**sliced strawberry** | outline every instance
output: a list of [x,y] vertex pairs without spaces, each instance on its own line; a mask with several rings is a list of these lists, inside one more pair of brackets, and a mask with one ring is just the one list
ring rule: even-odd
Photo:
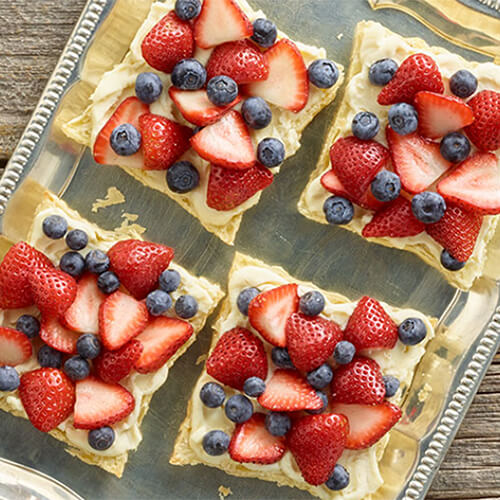
[[211,164],[207,190],[207,205],[216,210],[223,211],[232,210],[246,201],[260,191],[268,187],[273,181],[274,177],[271,171],[267,168],[257,163],[255,166],[244,170],[230,169]]
[[337,343],[342,340],[343,334],[339,326],[335,323],[319,316],[315,317],[309,317],[299,313],[293,313],[288,319],[286,326],[286,341],[289,354],[294,366],[301,371],[311,371],[326,362],[328,358],[332,355]]
[[254,298],[249,304],[248,313],[250,324],[262,335],[264,339],[276,346],[282,347],[286,347],[286,327],[288,319],[293,313],[297,311],[299,302],[298,291],[298,286],[295,284],[287,284],[261,293]]
[[142,343],[138,339],[133,339],[116,351],[103,351],[97,358],[93,360],[93,366],[96,374],[102,381],[112,383],[117,383],[131,372],[136,362],[140,357],[144,348]]
[[195,44],[204,49],[211,48],[226,42],[241,40],[250,36],[254,33],[252,24],[247,17],[234,0],[204,0],[201,12],[195,22],[194,29]]
[[470,157],[462,163],[445,178],[438,183],[437,190],[445,199],[478,213],[495,215],[500,213],[500,171],[497,157],[491,153],[478,153]]
[[241,463],[252,463],[264,465],[278,462],[282,457],[286,450],[285,438],[273,436],[268,431],[265,425],[265,415],[261,413],[254,413],[250,419],[244,423],[236,426],[229,447],[229,455],[235,461]]
[[275,105],[294,112],[299,112],[306,106],[309,96],[309,82],[307,70],[304,60],[300,51],[294,43],[287,39],[281,39],[264,53],[265,62],[269,70],[268,76],[266,80],[252,83],[245,87],[247,93],[254,96],[258,96]]
[[48,432],[54,429],[71,415],[75,402],[75,389],[70,379],[63,371],[53,368],[43,368],[28,372],[22,375],[19,388],[19,395],[23,406],[30,420],[34,427],[43,432]]
[[224,333],[217,343],[210,355],[206,363],[206,369],[208,374],[224,384],[242,391],[244,382],[250,377],[255,376],[264,379],[267,377],[267,372],[268,368],[267,357],[262,341],[248,330],[241,327],[237,327]]
[[344,451],[346,440],[349,430],[348,420],[342,415],[331,413],[306,416],[295,422],[287,437],[287,443],[304,478],[309,484],[320,485],[326,482],[332,474],[338,460]]
[[186,321],[174,318],[159,316],[151,321],[141,334],[137,335],[137,339],[145,347],[140,357],[135,363],[135,369],[140,373],[149,373],[157,370],[163,366],[187,341],[193,335],[193,327]]
[[161,273],[167,268],[174,257],[174,250],[167,246],[160,244],[131,239],[118,242],[108,251],[111,268],[117,275],[121,282],[134,297],[140,300],[144,298],[153,290],[158,287],[158,281]]
[[5,365],[14,366],[22,364],[30,358],[32,353],[32,346],[28,337],[22,333],[14,329],[0,326],[0,366]]
[[109,350],[115,350],[121,347],[144,330],[148,321],[148,311],[145,304],[134,299],[134,298],[119,291],[117,291],[108,296],[101,306],[99,312],[99,331],[104,347]]
[[91,376],[76,383],[76,399],[74,409],[74,427],[78,429],[96,429],[105,426],[109,426],[124,419],[134,410],[135,404],[134,396],[126,389],[118,384],[112,384],[101,381],[95,377]]
[[500,148],[500,93],[492,90],[483,90],[477,94],[468,101],[468,105],[472,108],[475,119],[473,123],[466,128],[466,133],[475,146],[479,149],[485,151],[493,151]]
[[142,114],[149,113],[149,106],[140,101],[137,97],[129,97],[121,103],[99,133],[94,144],[93,151],[94,160],[99,164],[118,165],[133,168],[142,169],[144,164],[142,149],[130,156],[121,156],[115,153],[110,144],[110,138],[114,129],[120,125],[128,123],[139,129],[139,119]]
[[258,403],[263,407],[273,411],[284,412],[288,412],[304,410],[317,410],[323,407],[323,402],[316,392],[298,372],[290,370],[277,369],[273,374],[270,380],[267,382],[265,391],[258,399]]
[[376,348],[385,349],[392,349],[395,345],[398,339],[398,328],[396,324],[387,313],[378,301],[365,295],[359,301],[349,320],[344,332],[344,339],[355,345],[357,351]]
[[401,418],[401,410],[395,405],[387,401],[377,405],[369,405],[351,404],[333,403],[331,410],[346,417],[349,422],[349,435],[348,433],[345,448],[355,450],[369,448],[382,438]]
[[58,318],[54,316],[44,316],[42,319],[40,331],[40,338],[47,344],[53,348],[61,352],[71,354],[77,354],[76,344],[80,334],[66,328],[60,323]]
[[239,112],[230,110],[217,122],[204,128],[191,138],[191,145],[201,157],[208,161],[224,167],[238,169],[247,169],[254,165],[256,161],[256,156],[248,128]]
[[440,94],[444,93],[444,86],[441,74],[436,63],[429,55],[418,53],[410,56],[404,60],[389,83],[380,92],[377,100],[379,104],[384,105],[394,104],[400,102],[412,103],[415,96],[419,91],[428,91]]

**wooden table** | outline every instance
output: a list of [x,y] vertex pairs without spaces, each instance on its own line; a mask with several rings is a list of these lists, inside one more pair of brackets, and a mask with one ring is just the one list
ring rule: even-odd
[[[86,0],[0,0],[0,24],[2,28],[0,39],[0,168],[4,166],[17,142],[42,92],[48,77],[53,69]],[[500,355],[497,355],[461,428],[438,474],[428,498],[456,500],[500,499]]]

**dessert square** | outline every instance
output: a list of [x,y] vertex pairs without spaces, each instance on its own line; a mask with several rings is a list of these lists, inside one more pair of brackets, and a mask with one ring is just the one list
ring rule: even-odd
[[[194,341],[223,294],[219,287],[202,277],[196,277],[171,260],[174,254],[168,246],[147,243],[130,227],[117,232],[104,230],[84,219],[54,195],[46,193],[36,212],[29,237],[9,249],[0,265],[0,365],[1,374],[0,409],[30,420],[34,426],[66,444],[68,452],[83,461],[121,477],[131,451],[135,450],[142,440],[141,425],[154,393],[166,382],[170,368]],[[160,299],[166,299],[162,293],[151,303],[150,288],[158,288],[158,273],[162,273],[162,287],[171,290],[169,303],[165,306]],[[95,250],[108,253],[112,271],[102,271],[109,266],[105,253],[85,257],[85,270],[81,277],[72,278],[80,273],[81,256],[90,254]],[[59,395],[48,395],[51,380],[60,389]],[[164,275],[161,268],[168,261],[168,273]],[[52,410],[47,403],[51,396],[55,402]],[[67,273],[56,269],[52,265],[62,267]]]
[[[304,216],[327,225],[325,210],[330,203],[330,220],[372,242],[415,253],[428,264],[438,269],[452,285],[467,290],[484,272],[498,222],[500,191],[499,167],[500,143],[500,67],[492,62],[481,63],[469,61],[440,47],[429,46],[421,39],[403,37],[374,22],[368,21],[357,25],[346,92],[328,133],[316,168],[299,201],[298,208]],[[354,207],[337,206],[342,216],[333,217],[333,195],[348,199]],[[430,200],[433,212],[428,218],[424,213],[425,200]],[[348,158],[351,153],[354,165],[351,173]],[[389,124],[389,112],[394,113]]]
[[[221,469],[231,475],[257,478],[305,490],[315,496],[325,499],[334,498],[335,492],[324,483],[330,480],[330,487],[342,487],[342,498],[356,499],[370,497],[384,484],[379,465],[388,442],[388,431],[402,415],[398,406],[403,402],[427,343],[435,334],[436,321],[415,310],[396,308],[367,297],[353,301],[335,292],[320,290],[313,284],[296,280],[280,267],[272,267],[259,260],[237,253],[228,280],[228,293],[214,327],[214,336],[205,368],[194,389],[171,459],[173,465],[203,464]],[[324,432],[325,419],[331,423],[334,435]],[[351,430],[345,439],[345,415],[349,421]],[[331,480],[334,469],[338,477]]]

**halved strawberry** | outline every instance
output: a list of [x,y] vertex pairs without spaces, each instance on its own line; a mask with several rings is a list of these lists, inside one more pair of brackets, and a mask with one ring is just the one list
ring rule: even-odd
[[262,413],[254,413],[250,419],[244,423],[236,426],[229,447],[229,455],[235,461],[241,463],[253,463],[262,465],[275,463],[281,459],[286,450],[285,438],[273,436],[268,431],[265,425],[265,415]]
[[40,331],[40,338],[47,344],[53,348],[61,352],[71,354],[77,354],[76,344],[80,334],[66,328],[60,323],[58,318],[54,316],[44,316],[42,319]]
[[483,90],[477,94],[468,101],[468,105],[472,108],[475,119],[473,123],[466,128],[466,133],[475,146],[479,149],[485,151],[493,151],[500,148],[500,93],[492,90]]
[[346,440],[349,430],[349,425],[346,417],[333,413],[305,416],[295,422],[287,437],[287,443],[304,478],[309,484],[320,485],[326,482],[331,475],[338,460],[344,451]]
[[242,391],[244,382],[250,377],[255,376],[264,379],[267,377],[267,372],[268,368],[267,357],[262,341],[248,330],[241,327],[237,327],[224,333],[217,343],[206,362],[206,369],[208,374],[224,384]]
[[223,211],[232,210],[246,201],[260,191],[268,187],[273,181],[274,177],[272,172],[267,168],[257,163],[256,165],[244,170],[230,169],[211,164],[207,190],[207,205],[216,210]]
[[491,153],[476,153],[462,163],[438,184],[437,190],[445,199],[478,213],[495,215],[500,213],[500,170],[497,157]]
[[32,353],[32,346],[28,337],[22,333],[14,329],[0,326],[0,366],[5,365],[14,366],[22,364],[30,358]]
[[191,138],[191,145],[200,156],[208,161],[227,168],[242,169],[248,169],[256,163],[256,156],[249,130],[240,113],[231,109],[217,122],[207,126],[200,131]]
[[124,419],[134,410],[135,404],[134,396],[125,388],[118,384],[112,384],[104,382],[92,376],[90,376],[76,383],[74,413],[74,427],[78,429],[96,429],[105,426],[109,426]]
[[250,323],[262,336],[266,340],[275,346],[286,347],[286,326],[288,319],[293,313],[297,311],[299,302],[298,291],[298,286],[295,284],[287,284],[261,293],[254,298],[249,304],[248,313]]
[[435,61],[428,55],[422,53],[418,53],[410,56],[403,61],[391,80],[381,91],[377,99],[378,103],[382,105],[394,104],[400,102],[412,103],[415,96],[419,91],[428,91],[442,94],[444,91],[444,86],[441,74]]
[[317,410],[323,407],[323,402],[316,392],[298,372],[291,370],[278,369],[273,374],[270,380],[267,382],[265,391],[258,399],[258,403],[263,407],[272,411],[285,412],[290,412],[304,410]]
[[136,153],[130,156],[121,156],[115,153],[110,144],[110,138],[114,129],[120,125],[128,123],[139,129],[139,119],[142,114],[149,113],[149,106],[134,96],[126,99],[121,103],[99,133],[94,144],[93,151],[94,160],[99,164],[118,165],[133,168],[143,169],[144,162],[142,148]]
[[386,401],[377,405],[370,405],[350,404],[334,403],[331,408],[332,411],[347,417],[349,424],[349,432],[347,436],[345,448],[355,450],[369,448],[382,438],[401,418],[401,410],[395,405]]
[[307,70],[304,60],[300,51],[294,43],[287,39],[281,39],[264,53],[265,62],[269,70],[267,79],[249,84],[245,87],[245,91],[250,95],[262,97],[267,101],[275,105],[294,112],[299,112],[306,106],[309,96],[309,82]]
[[149,373],[157,370],[163,366],[187,341],[193,335],[193,327],[186,321],[174,318],[159,316],[152,320],[141,333],[137,336],[136,340],[140,341],[144,348],[141,355],[134,365],[135,369],[140,373]]
[[103,351],[97,358],[93,360],[93,365],[96,375],[105,382],[113,383],[117,383],[131,372],[136,362],[140,357],[144,348],[142,343],[138,339],[133,339],[116,351]]
[[121,347],[144,330],[148,322],[148,311],[145,304],[122,292],[117,291],[108,296],[102,304],[99,311],[99,331],[104,347],[109,350],[115,350]]
[[253,34],[253,28],[252,24],[247,17],[234,0],[204,0],[201,12],[195,22],[194,29],[194,34],[196,45],[204,49],[211,48],[226,42],[240,40],[249,37]]

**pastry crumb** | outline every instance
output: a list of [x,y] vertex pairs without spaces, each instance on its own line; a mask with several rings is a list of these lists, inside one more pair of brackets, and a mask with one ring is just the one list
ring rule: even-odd
[[418,398],[419,402],[423,403],[428,397],[431,393],[432,391],[432,387],[426,382],[423,387],[422,387],[418,393]]
[[220,500],[223,500],[228,496],[233,494],[231,488],[220,485],[218,489],[219,497]]
[[339,41],[340,40],[342,39],[344,35],[343,33],[339,33],[336,37]]
[[129,235],[131,231],[134,231],[140,235],[142,235],[146,230],[146,228],[136,223],[139,216],[136,214],[127,213],[123,213],[122,216],[123,220],[121,225],[113,230],[116,232]]
[[195,363],[197,366],[205,361],[207,358],[208,357],[207,354],[201,354],[197,359]]
[[123,194],[115,187],[108,188],[106,196],[102,199],[98,199],[93,203],[91,211],[94,213],[97,213],[99,209],[104,208],[111,206],[120,204],[125,203],[125,198]]

